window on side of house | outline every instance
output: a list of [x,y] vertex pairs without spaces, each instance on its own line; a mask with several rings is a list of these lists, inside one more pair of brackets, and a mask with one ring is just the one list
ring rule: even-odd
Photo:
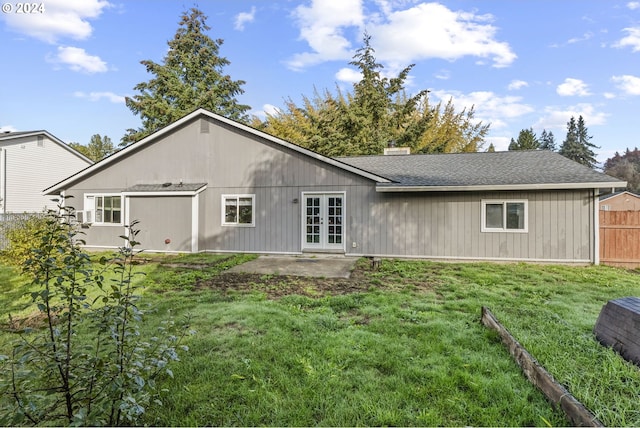
[[122,209],[122,199],[121,195],[110,195],[106,194],[102,195],[96,194],[98,195],[85,195],[83,216],[85,222],[89,222],[95,224],[105,224],[122,225],[123,220]]
[[222,225],[227,226],[239,226],[250,227],[255,226],[255,195],[251,194],[245,194],[243,195],[222,195]]
[[518,232],[523,233],[528,231],[528,202],[525,200],[482,200],[482,217],[481,232]]

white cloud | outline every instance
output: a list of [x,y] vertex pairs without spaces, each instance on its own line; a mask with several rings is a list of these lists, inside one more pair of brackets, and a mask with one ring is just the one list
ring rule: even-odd
[[588,89],[588,85],[579,79],[570,78],[566,78],[565,81],[556,88],[556,92],[561,96],[587,96],[591,94]]
[[300,28],[300,38],[308,43],[311,51],[295,55],[289,62],[290,68],[299,69],[325,61],[350,59],[353,55],[348,35],[357,34],[360,38],[365,31],[372,36],[371,45],[375,48],[377,60],[389,63],[393,71],[421,59],[437,58],[454,61],[468,55],[493,61],[494,67],[505,67],[511,64],[517,57],[507,43],[496,40],[497,28],[490,24],[493,16],[461,11],[453,11],[438,3],[421,3],[406,9],[398,9],[408,2],[376,1],[377,11],[369,2],[364,9],[362,0],[313,0],[310,7],[300,6],[296,9],[294,16]]
[[613,46],[618,48],[631,47],[632,52],[640,52],[640,27],[633,27],[629,28],[622,29],[624,33],[625,31],[628,35],[617,42]]
[[105,99],[112,103],[125,103],[125,97],[116,94],[112,92],[95,92],[85,93],[79,91],[74,93],[74,97],[80,98],[87,99],[94,102],[99,101],[102,99]]
[[524,87],[525,87],[529,86],[528,82],[521,80],[514,80],[510,82],[508,86],[508,90],[518,90]]
[[71,70],[88,73],[98,73],[107,71],[107,66],[105,62],[101,60],[98,56],[94,56],[87,54],[85,50],[81,48],[66,46],[59,46],[57,54],[55,57],[49,57],[47,61],[54,63],[67,65]]
[[619,76],[613,76],[611,80],[616,83],[618,88],[622,90],[626,95],[640,95],[640,77],[629,75],[623,75]]
[[446,80],[450,79],[451,75],[450,71],[446,69],[442,69],[435,73],[434,77],[437,79],[442,80]]
[[269,104],[264,104],[263,107],[263,111],[268,114],[273,115],[279,114],[281,111],[279,108],[273,105]]
[[592,104],[578,104],[566,108],[546,107],[544,116],[539,119],[535,126],[537,128],[551,130],[557,130],[556,141],[560,145],[565,136],[568,122],[572,116],[577,120],[582,115],[587,127],[601,125],[605,124],[608,115],[602,112],[598,112]]
[[359,82],[362,78],[362,74],[358,71],[350,68],[342,68],[337,72],[335,76],[338,81],[342,82],[351,83],[355,83]]
[[453,11],[438,3],[422,3],[409,9],[394,12],[389,15],[386,23],[374,26],[371,30],[380,58],[392,62],[405,64],[421,59],[437,58],[453,61],[466,56],[473,56],[492,60],[494,67],[504,67],[510,65],[517,57],[508,44],[495,39],[497,28],[490,24],[493,19],[491,15],[479,15],[469,12]]
[[19,33],[33,37],[49,43],[56,43],[58,39],[68,37],[78,40],[88,39],[92,32],[92,28],[88,20],[97,18],[105,8],[111,6],[107,0],[48,0],[43,3],[45,8],[44,13],[26,14],[13,13],[9,14],[3,14],[9,28]]
[[485,144],[484,149],[488,149],[489,145],[493,143],[495,151],[507,151],[510,143],[511,137],[504,137],[497,136],[493,137],[487,137],[486,140],[487,144]]
[[490,123],[492,130],[506,127],[509,121],[516,119],[522,116],[533,112],[534,110],[532,106],[522,103],[522,97],[511,96],[501,97],[490,91],[478,91],[467,94],[463,94],[455,91],[451,92],[441,91],[433,91],[432,94],[445,103],[450,99],[458,111],[464,108],[468,110],[473,106],[475,113],[474,117],[485,124]]
[[567,41],[567,44],[573,44],[588,40],[592,38],[594,33],[588,32],[581,36],[572,38]]
[[236,16],[234,27],[236,30],[243,31],[246,23],[250,23],[254,21],[255,18],[256,8],[257,7],[253,6],[250,12],[242,12],[237,15]]
[[9,132],[16,132],[17,130],[14,126],[10,125],[2,125],[4,126],[0,126],[0,134],[3,134]]
[[640,2],[636,1],[631,1],[626,4],[627,8],[628,8],[631,10],[640,9]]
[[288,63],[292,69],[301,69],[307,66],[331,60],[341,60],[351,58],[352,54],[350,42],[344,34],[344,29],[350,27],[362,28],[364,20],[362,9],[362,0],[313,0],[310,6],[301,5],[296,8],[293,15],[300,28],[300,38],[308,43],[312,51],[295,55]]

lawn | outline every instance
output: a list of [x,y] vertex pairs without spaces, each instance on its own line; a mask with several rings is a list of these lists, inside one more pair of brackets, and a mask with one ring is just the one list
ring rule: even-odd
[[[145,285],[143,303],[155,309],[144,327],[152,331],[162,320],[190,315],[195,335],[186,339],[190,349],[172,368],[174,378],[166,378],[158,385],[163,405],[147,409],[142,423],[149,425],[284,426],[395,426],[560,426],[569,424],[522,375],[495,333],[480,325],[480,308],[486,305],[542,365],[598,418],[608,426],[639,426],[640,422],[640,370],[594,340],[592,330],[602,306],[610,299],[640,294],[640,277],[637,272],[599,266],[587,267],[384,260],[378,270],[372,271],[366,261],[360,261],[350,279],[305,278],[225,273],[225,269],[252,256],[190,255],[151,259],[136,268],[147,275],[138,279]],[[0,304],[3,323],[9,311],[28,318],[27,299],[21,297],[29,286],[9,268],[0,268]],[[4,347],[13,333],[0,333],[0,346]]]

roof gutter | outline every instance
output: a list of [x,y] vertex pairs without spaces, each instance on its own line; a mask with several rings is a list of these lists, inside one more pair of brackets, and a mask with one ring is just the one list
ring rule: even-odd
[[556,183],[534,184],[515,184],[493,185],[476,185],[444,186],[414,186],[394,185],[376,184],[376,192],[383,193],[414,192],[452,192],[475,191],[517,191],[540,190],[555,190],[578,189],[610,189],[626,187],[627,182],[594,182],[590,183]]

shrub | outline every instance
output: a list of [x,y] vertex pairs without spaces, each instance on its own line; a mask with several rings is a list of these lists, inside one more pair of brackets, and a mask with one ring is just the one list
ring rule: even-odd
[[[31,295],[34,304],[45,320],[45,328],[23,332],[13,344],[11,355],[0,356],[0,392],[13,398],[0,407],[0,425],[109,425],[134,424],[150,404],[162,404],[155,396],[155,378],[162,374],[172,376],[168,363],[178,360],[177,350],[186,328],[177,333],[174,323],[170,320],[160,328],[156,336],[146,339],[141,334],[140,327],[145,314],[138,306],[132,261],[136,254],[136,223],[128,225],[127,245],[111,258],[103,257],[98,269],[80,245],[79,232],[71,222],[72,208],[59,207],[59,211],[48,213],[44,218],[44,227],[33,234],[36,242],[23,266],[24,273],[31,276],[33,288]],[[105,271],[115,273],[115,279],[105,280]],[[88,295],[99,296],[90,302]]]
[[47,221],[43,212],[42,214],[22,215],[10,220],[5,220],[0,227],[0,233],[2,233],[6,242],[6,248],[0,254],[0,259],[6,263],[17,266],[23,266],[31,255],[31,249],[36,247],[38,243],[38,237],[46,227]]

